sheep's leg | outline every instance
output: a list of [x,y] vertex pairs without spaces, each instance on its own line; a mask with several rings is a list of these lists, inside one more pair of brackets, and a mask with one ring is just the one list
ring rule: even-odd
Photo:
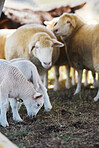
[[22,102],[17,102],[17,109],[19,112],[19,108],[20,109],[22,104],[24,103]]
[[44,76],[44,85],[48,90],[48,72],[47,70]]
[[55,66],[54,68],[55,72],[55,80],[54,87],[54,91],[57,91],[59,87],[59,82],[58,84],[59,80],[59,66]]
[[81,91],[81,87],[82,77],[82,73],[83,71],[82,70],[78,70],[78,80],[77,87],[75,91],[74,95],[80,92]]
[[88,84],[87,77],[88,79],[88,70],[85,70],[85,79],[84,86],[87,86]]
[[99,80],[99,73],[98,75],[98,82]]
[[99,87],[98,90],[96,97],[94,99],[95,102],[98,101],[99,97]]
[[44,107],[46,111],[50,111],[52,109],[52,105],[51,105],[49,97],[47,93],[47,90],[41,80],[39,76],[38,77],[39,82],[40,90],[44,95]]
[[96,89],[98,82],[97,80],[96,82],[95,73],[95,72],[92,72],[93,80],[93,85]]
[[71,68],[72,72],[72,85],[75,85],[76,84],[75,75],[75,69],[73,68]]
[[22,122],[23,121],[20,116],[18,112],[17,106],[17,102],[16,99],[12,98],[9,98],[10,104],[12,109],[13,115],[13,120],[14,120],[18,122]]
[[44,95],[44,107],[46,111],[49,111],[53,108],[52,107],[49,97],[47,93],[47,89],[42,86],[41,87],[42,91]]
[[37,76],[36,74],[38,80],[39,90],[40,91],[43,93],[44,97],[44,107],[46,111],[50,111],[52,108],[52,106],[50,102],[49,97],[47,93],[47,90],[42,82],[41,78],[43,78],[39,76],[37,72]]
[[9,105],[8,99],[5,99],[5,97],[1,97],[0,95],[0,106],[1,110],[0,108],[1,112],[0,117],[0,122],[3,127],[9,126],[8,122],[7,121],[6,113],[8,109]]
[[68,65],[65,66],[66,70],[66,73],[67,77],[66,84],[65,85],[68,90],[70,87],[70,66]]
[[96,82],[96,77],[94,76],[96,76],[94,71],[93,73],[92,71],[93,81],[95,84]]

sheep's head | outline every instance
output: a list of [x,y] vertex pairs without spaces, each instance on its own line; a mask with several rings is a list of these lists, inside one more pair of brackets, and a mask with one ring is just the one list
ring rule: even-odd
[[29,53],[33,52],[32,53],[38,60],[39,58],[39,60],[44,68],[50,68],[52,65],[52,54],[55,46],[56,47],[60,47],[64,46],[64,44],[58,41],[56,40],[58,39],[53,39],[46,33],[36,33],[33,37],[29,45]]
[[63,36],[67,37],[70,36],[76,26],[75,16],[77,15],[73,14],[69,14],[65,13],[61,16],[60,16],[59,20],[54,24],[53,31],[54,32],[56,36]]
[[55,23],[59,20],[59,17],[55,17],[57,18],[54,18],[50,21],[44,21],[44,23],[47,27],[48,29],[53,30],[53,27]]
[[44,99],[43,95],[37,92],[36,93],[31,95],[30,93],[27,97],[28,98],[24,98],[23,101],[26,107],[28,115],[31,116],[36,116],[36,115],[39,111],[43,105],[44,103]]

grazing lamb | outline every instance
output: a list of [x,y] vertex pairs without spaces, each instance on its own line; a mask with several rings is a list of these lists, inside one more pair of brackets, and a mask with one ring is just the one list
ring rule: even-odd
[[[63,40],[64,40],[64,44],[66,44],[66,50],[70,59],[71,63],[71,67],[72,66],[78,70],[80,74],[80,78],[83,70],[84,69],[90,70],[94,72],[98,72],[99,74],[99,60],[98,56],[99,50],[98,46],[99,34],[99,24],[93,25],[89,25],[87,24],[80,18],[76,15],[74,14],[68,14],[66,13],[62,15],[54,26],[54,30],[53,28],[54,33],[58,36],[62,36]],[[81,86],[78,86],[78,90],[79,88]],[[81,77],[80,80],[81,82]],[[99,94],[98,95],[99,97]]]
[[[55,67],[54,66],[55,72],[55,80],[54,89],[55,91],[58,90],[59,86],[58,82],[59,80],[59,66],[61,66],[65,65],[66,70],[66,74],[67,78],[65,86],[69,89],[70,87],[70,68],[68,60],[66,54],[65,47],[61,47],[60,52],[59,58],[57,60],[54,65]],[[48,27],[51,31],[53,28],[54,24],[58,21],[59,17],[55,17],[57,18],[54,18],[50,21],[45,21],[44,24],[47,25],[47,29]],[[73,74],[72,79],[72,83],[74,86],[76,82],[75,81],[75,71],[72,67],[72,72]],[[57,41],[63,42],[60,36],[56,38],[59,40]]]
[[18,113],[17,109],[15,109],[17,107],[16,98],[18,97],[22,99],[26,107],[28,115],[31,116],[32,114],[32,116],[36,115],[42,106],[44,102],[43,95],[42,95],[35,90],[32,83],[28,82],[24,76],[21,72],[17,67],[13,66],[5,61],[1,60],[0,61],[0,110],[1,112],[0,117],[0,121],[1,125],[5,127],[9,125],[7,121],[6,114],[8,107],[10,98],[11,99],[13,99],[12,106],[14,106],[15,112],[16,110],[15,116],[13,116],[13,119],[19,122],[22,121],[22,120],[19,114]]
[[14,33],[7,38],[5,46],[5,58],[8,60],[10,60],[14,58],[24,58],[28,59],[33,62],[36,66],[40,75],[40,76],[44,77],[44,76],[48,70],[54,64],[58,58],[59,54],[59,48],[57,47],[61,47],[65,45],[57,40],[54,34],[48,29],[45,26],[36,24],[30,24],[28,25],[24,25],[16,30]]
[[28,81],[32,82],[36,91],[42,93],[44,96],[44,106],[46,111],[50,111],[52,107],[50,102],[49,97],[47,93],[47,90],[44,86],[41,80],[36,67],[33,63],[28,60],[20,58],[15,58],[17,59],[13,59],[9,61],[11,65],[12,65],[20,69],[20,70],[26,78]]

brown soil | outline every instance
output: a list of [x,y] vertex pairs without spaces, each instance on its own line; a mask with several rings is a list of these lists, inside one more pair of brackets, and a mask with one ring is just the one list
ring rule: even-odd
[[86,88],[82,86],[82,90],[79,95],[73,96],[73,94],[76,86],[72,87],[68,90],[64,88],[63,83],[60,84],[61,87],[60,90],[55,92],[52,90],[48,91],[53,108],[50,112],[45,112],[43,107],[35,118],[28,117],[24,106],[22,106],[20,110],[20,114],[24,121],[23,123],[16,123],[16,122],[12,120],[12,114],[10,110],[8,113],[8,121],[10,126],[6,128],[4,128],[0,126],[0,131],[5,135],[14,143],[20,148],[99,148],[99,101],[94,103],[93,98],[96,94],[97,90],[95,89],[91,89],[89,86]]

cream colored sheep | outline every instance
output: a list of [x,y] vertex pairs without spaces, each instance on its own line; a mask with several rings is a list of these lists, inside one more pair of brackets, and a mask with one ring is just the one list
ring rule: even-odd
[[[66,55],[65,46],[60,50],[60,55],[57,61],[54,65],[55,65],[55,81],[54,90],[57,90],[58,88],[59,71],[59,66],[60,66],[64,64],[68,64],[66,66],[66,76],[67,74],[66,88],[70,88],[70,79],[69,74],[70,76],[70,70],[69,62],[67,58],[68,55]],[[60,17],[55,17],[57,18],[53,18],[51,21],[45,21],[44,24],[48,26],[46,27],[50,29],[53,30],[53,26],[56,24]],[[76,91],[75,89],[74,95],[75,95],[80,92],[81,88],[81,84],[82,74],[81,72],[78,72],[78,83]],[[72,85],[75,85],[76,81],[75,80],[75,69],[73,68],[71,69],[72,71]],[[84,86],[87,86],[88,84],[87,77],[88,79],[88,70],[85,70],[85,79]],[[62,40],[60,36],[58,36],[57,39],[62,42]],[[94,78],[94,83],[95,81],[95,76]]]
[[99,73],[99,50],[98,46],[99,42],[99,24],[93,25],[89,25],[84,22],[81,18],[74,14],[70,14],[64,13],[59,19],[55,25],[53,30],[56,35],[58,36],[62,36],[65,44],[67,45],[66,51],[68,52],[68,55],[71,61],[71,66],[72,66],[78,70],[82,73],[83,69],[87,69],[92,71],[95,72],[95,71]]
[[30,25],[25,25],[17,29],[12,35],[7,38],[5,48],[5,56],[7,60],[10,60],[14,58],[19,58],[19,57],[28,59],[33,62],[36,66],[40,75],[40,76],[44,76],[45,74],[48,70],[56,61],[59,55],[59,48],[57,47],[61,47],[65,45],[57,40],[54,34],[48,29],[45,26],[36,24],[28,24]]
[[0,59],[5,59],[5,54],[4,47],[5,49],[5,44],[7,37],[13,33],[16,29],[0,29]]
[[[66,70],[66,74],[67,78],[65,86],[69,89],[70,87],[70,68],[66,53],[65,48],[66,47],[62,47],[61,49],[60,47],[60,53],[59,57],[54,65],[55,67],[54,66],[55,72],[55,79],[54,90],[58,90],[59,84],[58,85],[59,75],[59,66],[61,66],[65,65]],[[51,31],[53,28],[53,27],[57,21],[58,21],[59,17],[57,17],[55,18],[50,21],[45,21],[44,24],[47,25],[47,29],[48,27]],[[72,67],[72,74],[73,72],[72,79],[72,85],[75,85],[76,81],[75,83],[75,71]],[[60,36],[57,37],[58,41],[63,42]]]

